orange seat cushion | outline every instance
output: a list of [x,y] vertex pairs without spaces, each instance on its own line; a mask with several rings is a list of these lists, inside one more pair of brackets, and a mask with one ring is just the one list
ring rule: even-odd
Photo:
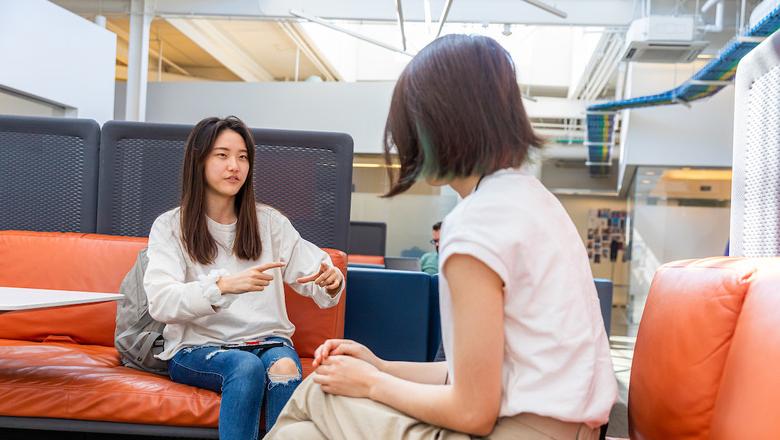
[[[13,416],[58,418],[199,427],[217,427],[220,396],[210,391],[175,383],[165,377],[120,366],[118,354],[113,346],[116,306],[112,303],[106,303],[0,314],[0,397],[0,415]],[[0,231],[0,285],[6,286],[106,292],[116,292],[125,275],[135,261],[138,251],[146,246],[146,239],[89,234]],[[310,375],[313,352],[324,339],[343,337],[345,297],[334,308],[320,310],[311,299],[300,296],[286,287],[287,310],[296,330],[293,340],[302,362],[304,376]],[[326,250],[337,267],[346,275],[346,255],[341,251]]]
[[[198,427],[218,427],[220,396],[215,392],[173,382],[165,377],[120,366],[118,354],[114,348],[104,346],[19,341],[0,339],[0,401],[0,415],[23,417],[41,417]],[[311,358],[302,358],[304,377],[311,373]]]
[[[122,280],[134,263],[139,251],[146,246],[147,239],[66,233],[29,232],[23,231],[0,231],[0,286],[104,292],[118,292]],[[0,314],[0,338],[34,341],[42,341],[49,337],[67,338],[81,344],[98,345],[113,347],[116,307],[115,302],[108,302],[62,308],[24,311]]]
[[780,376],[777,369],[780,364],[780,293],[780,258],[751,259],[757,264],[757,269],[751,281],[733,337],[728,359],[725,365],[712,422],[711,439],[716,440],[745,439],[780,439],[780,419],[777,415],[777,410],[780,406]]

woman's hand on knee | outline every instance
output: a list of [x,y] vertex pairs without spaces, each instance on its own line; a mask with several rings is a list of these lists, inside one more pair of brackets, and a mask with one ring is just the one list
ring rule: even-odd
[[315,350],[313,364],[314,368],[317,368],[325,362],[329,357],[334,355],[354,357],[368,363],[381,371],[384,371],[384,361],[375,355],[372,351],[362,344],[352,340],[346,339],[328,339]]
[[319,366],[313,375],[313,381],[321,386],[322,390],[331,394],[362,398],[370,398],[373,386],[378,382],[383,373],[374,366],[367,362],[351,356],[339,355],[331,355]]

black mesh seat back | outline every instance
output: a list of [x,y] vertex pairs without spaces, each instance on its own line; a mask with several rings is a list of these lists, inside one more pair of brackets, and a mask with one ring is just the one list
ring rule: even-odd
[[94,233],[96,227],[99,126],[94,120],[65,118],[24,117],[0,115],[0,229]]
[[[283,212],[303,237],[319,246],[345,250],[347,246],[351,190],[352,138],[345,134],[333,133],[252,129],[256,144],[254,182],[256,199]],[[101,166],[98,223],[98,232],[119,235],[146,236],[155,218],[160,214],[179,205],[181,170],[185,141],[193,126],[112,121],[103,126],[101,145]]]
[[256,145],[254,184],[257,201],[273,206],[287,216],[302,237],[321,247],[327,247],[346,251],[348,243],[351,194],[353,142],[350,135],[339,133],[252,129]]

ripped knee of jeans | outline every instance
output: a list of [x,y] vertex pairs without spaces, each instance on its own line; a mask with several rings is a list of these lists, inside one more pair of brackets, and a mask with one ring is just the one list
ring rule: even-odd
[[300,381],[301,377],[301,373],[299,370],[297,365],[294,360],[288,357],[283,357],[274,362],[268,370],[269,388],[278,385],[285,385],[291,382]]
[[218,350],[213,351],[206,356],[205,359],[208,360],[212,359],[215,356],[220,353],[227,351],[227,350],[222,349],[218,349]]

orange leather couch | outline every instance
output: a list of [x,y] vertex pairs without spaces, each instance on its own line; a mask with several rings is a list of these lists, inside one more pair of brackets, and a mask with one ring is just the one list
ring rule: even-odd
[[348,263],[353,264],[364,264],[384,266],[385,265],[384,256],[365,255],[355,254],[350,254],[348,257]]
[[[70,419],[148,425],[212,428],[217,427],[220,396],[213,392],[175,383],[165,377],[120,366],[119,356],[113,345],[116,303],[105,303],[0,314],[0,415],[7,419],[17,418]],[[72,233],[52,233],[0,231],[0,286],[116,292],[123,278],[134,262],[138,251],[146,246],[146,239]],[[302,360],[304,376],[310,374],[313,351],[324,339],[343,337],[345,299],[332,309],[320,309],[310,300],[294,293],[287,287],[287,312],[297,328],[293,340]],[[346,255],[340,251],[326,250],[339,268],[346,277]],[[27,427],[36,427],[35,419],[17,419],[31,422]]]
[[719,257],[672,263],[662,266],[655,275],[639,327],[631,373],[628,407],[630,438],[652,440],[683,439],[690,440],[780,439],[780,417],[776,414],[780,404],[780,266],[780,258],[759,259]]

